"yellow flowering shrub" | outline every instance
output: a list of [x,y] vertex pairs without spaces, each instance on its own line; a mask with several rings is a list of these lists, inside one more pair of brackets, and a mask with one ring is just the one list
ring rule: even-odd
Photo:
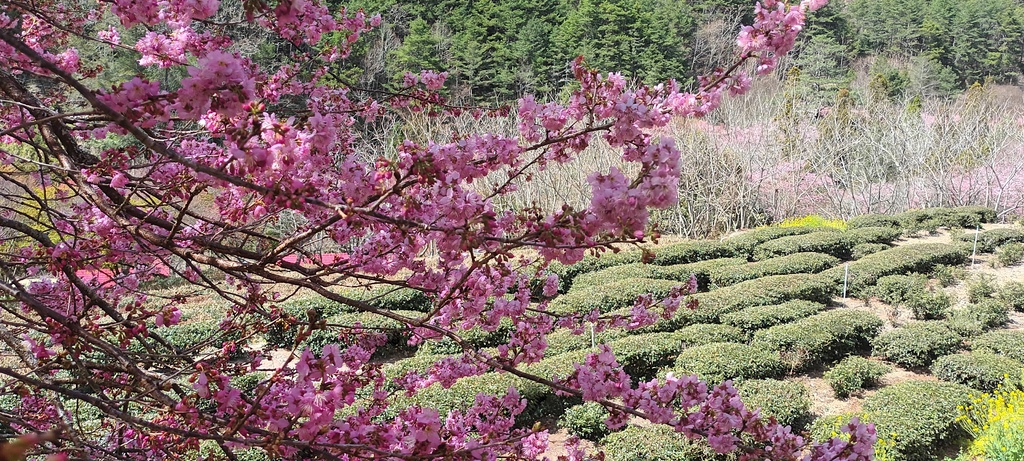
[[971,404],[960,408],[961,414],[957,421],[973,436],[973,441],[967,448],[967,455],[987,461],[1017,461],[1024,460],[1024,392],[1021,388],[1024,383],[1016,384],[1008,381],[991,393],[982,394],[972,400]]
[[846,221],[839,219],[827,219],[817,214],[800,217],[787,218],[780,223],[779,222],[778,227],[828,227],[846,231],[847,225]]

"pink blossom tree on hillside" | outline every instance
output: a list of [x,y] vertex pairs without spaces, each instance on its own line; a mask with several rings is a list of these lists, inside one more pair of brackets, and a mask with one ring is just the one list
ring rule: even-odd
[[[570,264],[619,244],[642,243],[649,233],[647,212],[675,202],[681,165],[673,140],[651,134],[674,117],[703,116],[716,108],[723,94],[747,91],[746,61],[757,74],[768,74],[791,48],[807,13],[826,1],[760,2],[754,24],[741,30],[737,63],[702,79],[699,91],[685,92],[672,83],[632,88],[617,74],[600,75],[577,60],[572,67],[578,87],[564,104],[524,98],[518,102],[519,135],[471,134],[444,140],[401,142],[394,158],[370,158],[359,152],[356,125],[395,111],[423,111],[445,119],[467,110],[447,104],[440,93],[446,74],[408,75],[402,92],[364,99],[332,77],[332,66],[380,19],[357,11],[330,11],[318,2],[247,0],[235,18],[216,0],[8,0],[0,8],[0,228],[4,235],[0,255],[0,341],[11,356],[0,363],[0,394],[20,396],[14,408],[0,410],[0,427],[19,436],[0,447],[0,460],[10,461],[32,452],[56,459],[141,460],[181,458],[212,444],[220,458],[237,459],[241,450],[257,449],[279,459],[533,459],[546,451],[547,431],[515,425],[526,403],[513,388],[501,395],[479,395],[467,409],[445,413],[415,405],[396,407],[396,398],[489,372],[506,373],[609,408],[613,428],[633,416],[669,425],[689,437],[706,439],[719,453],[738,453],[743,460],[870,460],[874,429],[854,422],[846,437],[811,447],[787,428],[744,407],[730,383],[711,388],[691,376],[634,383],[606,346],[586,356],[567,377],[542,376],[524,371],[544,356],[546,335],[556,327],[580,330],[585,323],[638,329],[674,312],[687,294],[684,286],[663,301],[641,296],[629,317],[601,315],[556,316],[545,309],[559,282],[541,271],[551,262]],[[640,172],[631,178],[618,169],[591,175],[592,200],[587,208],[501,210],[493,204],[536,170],[575,160],[599,136]],[[396,393],[371,357],[384,340],[378,330],[355,325],[330,326],[312,310],[299,317],[280,308],[290,294],[301,290],[363,315],[399,324],[412,344],[446,340],[463,351],[433,364],[425,374],[405,374]],[[169,272],[206,297],[229,306],[200,353],[184,351],[164,336],[181,321],[184,294],[156,289]],[[142,67],[187,71],[176,90],[139,76],[106,88],[93,84],[94,69],[80,58],[74,43],[96,43],[134,54]],[[232,28],[252,23],[295,46],[302,63],[265,68],[235,51]],[[425,313],[384,309],[342,286],[408,289],[431,300]],[[297,325],[295,347],[273,360],[255,339],[281,325]],[[513,324],[510,340],[494,349],[477,349],[464,338],[469,329],[495,330],[504,321]],[[321,235],[348,252],[327,258],[312,253],[307,243]],[[317,351],[298,346],[302,340],[329,327],[338,337]],[[270,224],[298,215],[302,218],[289,232],[269,232]],[[246,390],[238,379],[266,365],[271,370]],[[510,179],[488,191],[476,184],[498,171]],[[121,31],[134,27],[145,32],[134,44],[121,39]],[[75,418],[83,406],[95,415],[89,428]],[[129,141],[128,147],[103,148],[106,136]],[[97,27],[103,17],[115,17],[122,29]],[[587,457],[578,447],[569,446],[570,459]],[[501,114],[476,110],[478,118]]]

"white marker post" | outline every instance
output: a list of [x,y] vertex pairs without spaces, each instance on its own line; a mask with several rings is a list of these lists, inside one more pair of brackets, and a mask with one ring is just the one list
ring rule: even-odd
[[847,298],[848,279],[849,273],[849,263],[844,264],[844,269],[843,292],[843,301],[845,305]]
[[980,224],[976,226],[976,231],[973,244],[971,260],[972,260],[972,269],[975,265],[975,259],[978,239],[980,232]]
[[592,347],[592,348],[596,347],[595,332],[593,323],[591,323],[590,328]]

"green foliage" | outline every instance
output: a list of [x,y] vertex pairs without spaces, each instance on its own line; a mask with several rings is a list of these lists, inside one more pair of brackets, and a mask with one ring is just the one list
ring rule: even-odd
[[846,235],[853,239],[856,244],[889,244],[899,239],[902,233],[900,229],[884,226],[877,226],[873,227],[862,227],[852,228],[846,231]]
[[666,266],[691,263],[721,258],[729,258],[737,255],[735,249],[729,245],[713,241],[695,241],[693,242],[685,242],[664,246],[657,249],[652,264]]
[[664,333],[651,333],[627,336],[609,342],[608,345],[614,353],[618,362],[628,374],[638,381],[647,381],[656,375],[659,368],[671,364],[676,356],[684,347],[684,334],[676,332],[666,332]]
[[921,320],[943,318],[953,303],[950,296],[943,292],[934,293],[927,290],[927,278],[922,275],[892,275],[879,278],[876,285],[871,291],[884,302],[896,307],[907,307],[913,312],[914,318]]
[[783,275],[769,276],[743,282],[697,295],[698,307],[692,316],[695,321],[706,323],[717,323],[721,315],[742,310],[751,307],[778,304],[792,300],[805,300],[826,303],[830,301],[836,290],[835,285],[826,279],[808,274]]
[[685,327],[676,333],[680,336],[682,342],[685,347],[690,347],[719,342],[740,343],[745,343],[747,339],[746,336],[742,330],[733,326],[718,324],[696,324]]
[[411,372],[416,372],[423,377],[437,361],[447,356],[446,355],[432,354],[419,354],[411,357],[384,364],[381,368],[386,381],[386,387],[392,391],[399,387],[393,382]]
[[[866,289],[874,285],[881,276],[911,273],[929,273],[936,265],[959,265],[964,263],[969,255],[969,250],[960,245],[950,245],[938,243],[925,243],[927,244],[904,245],[869,255],[849,263],[849,293],[858,296],[864,294]],[[840,266],[824,271],[820,275],[842,286],[845,268]]]
[[766,349],[780,352],[785,362],[794,369],[802,369],[811,365],[829,362],[866,351],[870,346],[870,340],[876,336],[883,326],[882,320],[871,313],[854,309],[836,309],[824,312],[789,323],[778,325],[755,333],[752,344]]
[[1018,361],[1024,362],[1024,331],[1010,330],[996,330],[981,335],[975,338],[971,342],[971,349],[975,351],[994,353],[1008,357]]
[[945,265],[936,265],[931,272],[930,277],[935,279],[944,287],[950,287],[966,277],[966,271],[961,267],[957,267]]
[[[360,293],[355,297],[365,301],[376,308],[394,311],[405,311],[428,312],[433,308],[433,303],[431,299],[420,291],[407,288],[380,287],[369,291]],[[322,315],[328,316],[332,314],[326,312]]]
[[1015,281],[1011,281],[1003,284],[996,294],[996,298],[1003,302],[1011,309],[1019,312],[1024,310],[1024,283]]
[[804,234],[822,230],[823,229],[812,227],[768,227],[743,233],[726,239],[723,243],[733,249],[737,255],[742,254],[751,255],[755,247],[766,242],[783,237]]
[[994,251],[999,247],[1011,243],[1020,243],[1024,242],[1024,230],[1017,228],[998,228],[996,229],[984,230],[979,233],[969,232],[957,237],[958,240],[972,245],[977,237],[977,251],[980,253],[990,253]]
[[990,391],[995,389],[1005,381],[1005,376],[1009,376],[1013,379],[1018,379],[1024,367],[1024,363],[1011,358],[991,353],[974,351],[968,353],[947,355],[937,359],[931,366],[932,374],[942,380],[966,385],[978,390]]
[[814,232],[808,234],[783,237],[760,244],[754,248],[753,255],[754,259],[761,260],[804,252],[811,252],[824,253],[842,259],[849,259],[854,245],[858,242],[843,232]]
[[790,322],[813,315],[825,308],[824,304],[808,301],[796,300],[774,305],[750,307],[740,311],[727,314],[720,317],[722,322],[742,329],[748,332]]
[[994,276],[987,274],[977,274],[968,284],[968,300],[972,303],[977,303],[993,297],[996,293],[997,289]]
[[716,385],[726,380],[736,380],[774,378],[782,376],[786,370],[777,353],[745,344],[727,343],[711,343],[705,345],[689,348],[681,352],[676,359],[671,371],[678,375],[696,374],[711,385]]
[[969,405],[973,392],[969,387],[954,383],[923,381],[906,381],[882,389],[865,399],[863,413],[821,417],[813,423],[810,430],[813,439],[822,442],[835,435],[839,428],[848,423],[852,417],[859,417],[862,422],[875,424],[879,440],[875,447],[877,459],[900,461],[924,461],[937,460],[947,445],[956,445],[965,434],[955,419],[959,407]]
[[559,290],[563,293],[569,290],[572,285],[575,278],[579,275],[600,270],[605,268],[627,264],[640,262],[642,258],[642,252],[638,250],[621,250],[617,252],[608,251],[597,255],[587,255],[579,262],[571,265],[567,265],[556,262],[551,263],[548,268],[548,271],[559,276]]
[[647,427],[629,426],[624,430],[608,435],[603,441],[601,448],[605,453],[607,461],[689,461],[698,460],[717,461],[721,459],[705,440],[699,440],[691,441],[682,434],[675,431],[672,427],[664,425],[653,425]]
[[610,433],[610,431],[605,421],[609,417],[609,413],[606,408],[595,402],[586,402],[586,403],[568,408],[559,420],[559,426],[566,429],[570,434],[587,440],[598,441]]
[[715,285],[724,286],[772,275],[783,275],[803,273],[816,273],[835,266],[840,262],[838,258],[826,254],[809,252],[788,255],[742,265],[727,266],[711,274],[710,281]]
[[704,261],[666,266],[638,263],[627,264],[580,275],[574,279],[572,287],[569,292],[588,290],[594,286],[607,284],[630,278],[646,278],[685,281],[692,275],[697,279],[699,288],[706,290],[712,274],[718,273],[721,268],[745,264],[747,260],[738,258],[719,258]]
[[829,384],[837,398],[847,398],[853,392],[863,388],[875,385],[880,378],[891,371],[891,367],[881,363],[857,356],[851,356],[843,360],[824,373],[824,379]]
[[[548,348],[545,353],[548,356],[554,356],[567,352],[590,348],[592,344],[592,339],[589,331],[585,331],[581,334],[574,334],[571,329],[558,329],[547,335],[546,340],[548,344]],[[593,340],[593,344],[605,344],[611,341],[625,336],[629,333],[621,329],[611,329],[595,333]]]
[[996,219],[996,211],[990,208],[975,206],[965,206],[953,208],[931,208],[909,211],[895,215],[900,219],[902,227],[908,231],[933,230],[938,227],[957,228],[973,228],[984,223],[993,223]]
[[918,368],[927,367],[938,357],[952,353],[961,348],[962,338],[945,323],[938,321],[921,321],[911,323],[903,327],[884,332],[875,339],[873,354],[879,357],[905,367],[912,368]]
[[635,302],[638,296],[650,293],[657,299],[665,297],[671,292],[672,288],[681,285],[680,281],[640,278],[633,278],[591,287],[585,290],[573,291],[557,297],[549,305],[549,311],[559,314],[582,314],[598,309],[603,313],[626,307],[631,307]]
[[889,249],[891,246],[886,244],[878,243],[863,243],[854,246],[851,253],[851,259],[858,260],[868,255]]
[[891,228],[898,229],[902,227],[902,221],[897,217],[892,215],[880,214],[867,214],[854,217],[848,220],[848,230],[852,230],[860,228]]
[[[514,331],[514,325],[510,319],[502,319],[498,327],[492,331],[488,331],[478,327],[473,328],[459,332],[460,337],[476,348],[494,347],[502,344],[506,344]],[[433,354],[458,354],[463,352],[462,348],[454,341],[448,338],[436,340],[429,340],[423,343],[418,350],[422,353]]]
[[741,382],[737,386],[740,397],[748,409],[760,408],[762,416],[775,418],[780,423],[786,426],[791,426],[794,431],[801,431],[811,419],[811,406],[810,393],[802,383],[769,379],[756,379]]
[[1021,263],[1024,258],[1024,243],[1016,242],[1012,242],[1003,245],[997,249],[997,256],[999,263],[1003,266],[1013,266]]

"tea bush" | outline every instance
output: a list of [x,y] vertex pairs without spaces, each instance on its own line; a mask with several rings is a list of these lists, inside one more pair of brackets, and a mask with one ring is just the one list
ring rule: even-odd
[[1024,311],[1024,283],[1015,281],[1011,281],[1003,284],[997,292],[996,294],[996,298],[1003,302],[1009,308],[1015,311]]
[[1024,258],[1024,243],[1016,242],[1005,244],[997,249],[997,256],[999,263],[1003,266],[1014,266],[1021,263]]
[[608,344],[615,354],[618,362],[629,375],[636,381],[645,381],[654,377],[659,369],[672,363],[675,358],[684,348],[684,342],[685,334],[678,332],[667,332],[663,333],[651,333],[628,336],[611,341]]
[[690,263],[714,259],[731,257],[736,256],[736,251],[730,246],[719,242],[711,241],[693,241],[674,244],[660,247],[655,251],[655,255],[651,263],[664,266]]
[[911,310],[915,319],[923,320],[930,319],[937,319],[945,317],[952,304],[952,298],[947,294],[941,291],[937,293],[931,292],[927,289],[927,278],[922,275],[892,275],[879,278],[875,287],[869,291],[875,294],[884,302],[896,307],[905,307]]
[[571,434],[587,440],[598,441],[610,433],[610,431],[605,421],[609,417],[609,413],[607,409],[601,405],[595,402],[587,402],[580,405],[576,405],[567,409],[559,420],[559,426],[566,429]]
[[[858,296],[864,294],[867,288],[873,286],[879,278],[889,275],[912,273],[929,273],[936,265],[959,265],[965,263],[969,255],[969,250],[959,245],[950,245],[937,243],[898,246],[884,251],[868,255],[860,259],[849,263],[849,293]],[[828,279],[839,286],[843,284],[844,266],[840,266],[821,272],[820,276]]]
[[606,285],[629,279],[640,278],[671,280],[687,282],[692,275],[697,279],[699,290],[707,291],[711,275],[717,272],[724,267],[746,264],[746,260],[742,258],[720,258],[711,260],[668,266],[659,266],[650,264],[634,263],[611,267],[598,271],[582,274],[576,278],[568,293],[591,290],[595,286]]
[[856,245],[871,244],[889,244],[899,239],[902,233],[899,229],[883,226],[876,227],[860,227],[847,230],[846,235],[850,237]]
[[593,286],[585,290],[571,291],[554,299],[549,305],[549,311],[558,314],[584,314],[598,308],[603,314],[614,310],[633,306],[638,296],[650,293],[656,298],[662,298],[668,295],[674,287],[682,285],[680,281],[640,278],[623,280],[602,285]]
[[966,271],[964,268],[945,265],[937,265],[931,270],[930,277],[935,279],[944,287],[950,287],[966,277]]
[[726,266],[712,273],[710,277],[710,282],[719,286],[726,286],[771,275],[782,275],[802,273],[817,273],[839,264],[840,260],[836,257],[821,253],[803,252],[741,265]]
[[942,380],[966,385],[978,390],[987,391],[996,389],[1004,380],[1004,376],[1009,376],[1013,379],[1019,379],[1024,363],[1011,358],[991,353],[974,351],[967,353],[946,355],[937,359],[932,365],[931,370],[933,375]]
[[977,236],[977,251],[980,253],[990,253],[996,250],[996,248],[1009,243],[1019,243],[1024,242],[1024,229],[1012,228],[1001,228],[997,229],[984,230],[979,233],[971,232],[966,233],[956,238],[960,241],[973,246]]
[[753,255],[754,260],[763,260],[797,253],[808,252],[824,253],[842,259],[849,259],[854,245],[858,243],[853,238],[842,232],[813,232],[813,233],[783,237],[759,244],[754,248]]
[[695,321],[703,323],[718,323],[721,315],[742,310],[751,307],[777,304],[792,300],[804,300],[827,303],[835,293],[836,287],[829,281],[812,274],[792,274],[769,276],[743,282],[697,295],[699,305],[693,316]]
[[680,353],[671,369],[677,375],[696,374],[710,385],[716,385],[726,380],[738,380],[781,377],[785,372],[785,368],[777,353],[748,345],[732,343],[711,343],[686,349]]
[[892,215],[880,214],[867,214],[854,217],[847,221],[847,228],[850,230],[861,228],[875,228],[880,227],[897,229],[902,227],[902,221],[897,217]]
[[695,324],[683,328],[676,332],[681,338],[682,343],[686,347],[698,346],[717,342],[740,343],[745,343],[747,340],[745,333],[740,329],[733,326],[720,324]]
[[938,321],[920,321],[911,323],[903,327],[884,332],[875,339],[873,353],[874,355],[905,367],[912,368],[927,367],[938,357],[952,353],[961,348],[962,338],[944,322]]
[[771,327],[777,325],[794,321],[817,313],[826,308],[823,304],[811,301],[795,300],[780,304],[772,305],[749,307],[738,312],[726,314],[720,317],[722,322],[743,329],[747,332]]
[[877,384],[878,379],[891,371],[890,366],[858,356],[852,356],[844,359],[823,374],[824,379],[829,384],[837,398],[847,398],[853,392]]
[[1008,330],[996,330],[981,335],[975,338],[971,342],[971,349],[975,351],[989,352],[1005,356],[1019,361],[1024,362],[1024,331]]
[[742,265],[747,263],[746,259],[742,258],[720,258],[716,259],[683,264],[664,266],[656,266],[654,274],[656,278],[686,282],[692,274],[697,280],[699,291],[708,291],[712,275],[726,268]]
[[548,271],[559,276],[559,290],[563,293],[567,291],[572,285],[575,278],[582,274],[596,271],[610,267],[633,263],[637,263],[641,262],[643,255],[642,251],[633,249],[634,250],[621,250],[618,252],[607,251],[598,255],[587,255],[584,259],[577,263],[570,265],[554,262],[549,265]]
[[827,311],[786,324],[777,325],[767,329],[757,331],[751,344],[766,349],[780,352],[786,363],[796,369],[802,369],[811,365],[838,360],[847,356],[867,351],[870,346],[870,340],[878,334],[883,324],[882,320],[872,313],[853,309],[837,309]]
[[851,253],[851,259],[858,260],[863,258],[868,255],[880,252],[891,248],[891,246],[883,243],[862,243],[854,246]]
[[629,426],[621,431],[613,433],[604,438],[601,448],[606,456],[606,461],[674,461],[717,460],[721,458],[710,446],[706,440],[689,440],[683,435],[675,431],[672,427],[664,425],[654,425],[646,427]]
[[772,379],[754,379],[744,381],[737,385],[739,394],[746,407],[750,409],[760,408],[762,416],[773,417],[780,423],[787,426],[791,426],[794,431],[801,431],[811,420],[811,404],[810,395],[806,387],[798,382],[783,381]]
[[768,227],[750,231],[724,240],[723,243],[734,251],[736,255],[752,255],[755,247],[766,242],[780,238],[789,236],[805,234],[823,230],[822,228],[810,227]]
[[[569,329],[557,329],[547,335],[546,340],[548,344],[548,349],[544,352],[548,356],[553,356],[568,352],[590,348],[592,345],[592,339],[589,331],[585,331],[581,334],[575,334]],[[627,336],[630,332],[625,331],[621,329],[609,329],[604,331],[595,333],[593,339],[593,344],[605,344],[613,340]]]
[[997,291],[997,287],[995,283],[995,277],[989,274],[977,274],[968,284],[968,299],[970,303],[977,303],[985,299],[994,297]]

